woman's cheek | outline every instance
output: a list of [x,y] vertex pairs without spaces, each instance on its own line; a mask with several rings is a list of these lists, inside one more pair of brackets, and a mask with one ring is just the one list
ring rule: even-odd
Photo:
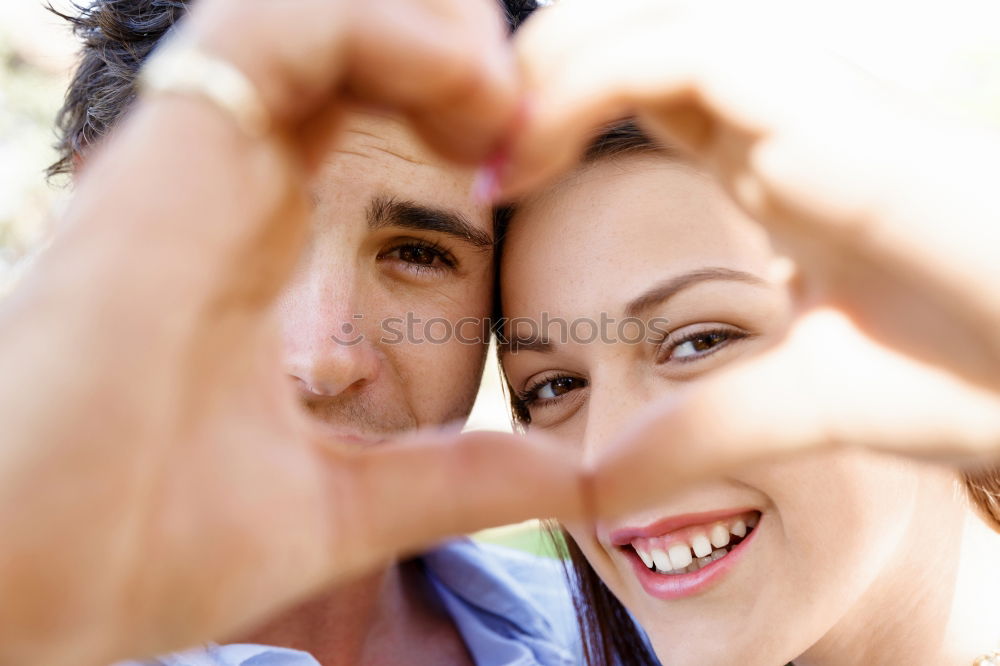
[[615,567],[604,548],[597,539],[594,530],[593,524],[573,523],[563,523],[563,527],[573,539],[592,567],[606,584],[614,590],[615,582],[618,578]]

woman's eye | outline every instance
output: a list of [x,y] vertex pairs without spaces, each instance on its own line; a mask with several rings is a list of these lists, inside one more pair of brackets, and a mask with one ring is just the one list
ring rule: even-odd
[[572,391],[586,386],[586,381],[580,378],[565,376],[555,378],[536,385],[527,391],[525,396],[523,396],[523,401],[529,404],[551,400],[558,398]]
[[675,360],[681,362],[696,360],[708,356],[731,343],[737,340],[747,337],[748,333],[734,328],[716,329],[698,331],[682,336],[677,340],[672,342],[668,340],[667,353],[663,361]]
[[724,333],[716,332],[713,332],[699,335],[680,344],[675,346],[671,354],[672,358],[688,358],[704,354],[706,352],[727,341],[730,337]]

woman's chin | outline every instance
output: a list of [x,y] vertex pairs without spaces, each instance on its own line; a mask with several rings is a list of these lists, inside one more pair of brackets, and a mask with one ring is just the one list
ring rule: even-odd
[[654,650],[660,663],[672,666],[738,665],[743,666],[780,666],[788,661],[777,661],[773,653],[762,648],[759,642],[750,637],[736,635],[732,632],[719,631],[713,635],[692,640],[686,639],[678,641],[678,635],[664,635],[659,639],[650,635]]
[[776,536],[768,532],[781,528],[764,514],[743,537],[732,539],[728,547],[713,550],[717,558],[706,557],[681,571],[665,573],[655,566],[647,567],[635,552],[625,548],[615,557],[616,577],[626,585],[620,598],[640,625],[644,627],[662,663],[674,665],[689,664],[696,665],[733,663],[733,655],[739,655],[738,664],[775,666],[774,654],[755,654],[762,642],[760,635],[771,621],[776,621],[767,610],[775,596],[777,566],[772,556]]

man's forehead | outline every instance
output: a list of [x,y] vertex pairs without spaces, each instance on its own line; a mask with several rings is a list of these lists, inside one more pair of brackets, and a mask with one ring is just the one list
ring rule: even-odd
[[375,161],[390,166],[396,161],[416,167],[427,167],[457,174],[464,174],[467,169],[450,164],[427,148],[404,120],[391,115],[372,112],[352,112],[345,116],[339,138],[328,160],[333,161],[358,159]]
[[473,202],[471,195],[473,172],[471,168],[451,164],[425,146],[404,120],[386,114],[354,112],[347,115],[341,132],[313,186],[313,201],[318,210],[368,211],[380,201],[390,200],[413,204],[419,207],[447,210],[464,217],[477,227],[491,232],[492,222],[489,208]]

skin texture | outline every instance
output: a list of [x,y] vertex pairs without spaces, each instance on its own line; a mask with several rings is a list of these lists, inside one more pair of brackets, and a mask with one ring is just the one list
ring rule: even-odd
[[[673,493],[657,505],[613,519],[567,523],[568,529],[604,581],[646,629],[661,661],[668,664],[743,663],[762,666],[795,660],[795,664],[966,664],[1000,639],[996,623],[985,620],[1000,582],[989,561],[1000,552],[1000,539],[968,506],[951,471],[863,452],[842,451],[739,467]],[[519,207],[505,244],[502,278],[504,315],[540,320],[542,312],[571,321],[607,314],[620,320],[629,301],[657,283],[693,270],[720,268],[750,273],[757,282],[722,280],[701,282],[646,310],[642,317],[667,319],[667,339],[640,344],[560,342],[554,328],[549,350],[506,353],[502,360],[513,390],[525,395],[531,418],[528,435],[541,431],[564,439],[587,459],[599,459],[631,427],[635,412],[649,403],[683,393],[726,366],[759,354],[780,340],[790,320],[796,296],[785,259],[773,251],[763,230],[732,204],[706,175],[654,153],[603,159],[582,168]],[[642,527],[673,515],[749,508],[763,513],[757,533],[740,562],[712,587],[684,599],[665,601],[646,594],[624,552],[611,543],[610,532],[623,527]],[[722,331],[699,351],[681,342],[687,333]],[[666,436],[658,441],[662,450],[690,445]],[[712,418],[722,422],[729,418],[722,402]],[[579,380],[557,392],[559,377]],[[627,490],[628,477],[617,477],[617,491]]]

